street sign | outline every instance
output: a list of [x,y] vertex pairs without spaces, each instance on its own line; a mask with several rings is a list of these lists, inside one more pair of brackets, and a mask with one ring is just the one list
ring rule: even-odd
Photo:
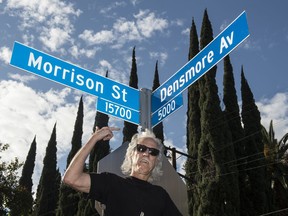
[[163,106],[168,103],[179,94],[196,81],[208,71],[216,64],[227,55],[241,43],[249,36],[249,32],[248,27],[245,10],[225,29],[212,41],[204,48],[192,59],[187,63],[152,93],[151,102],[152,106],[151,109],[153,113]]
[[178,95],[165,104],[152,114],[152,117],[151,122],[153,128],[155,126],[164,120],[166,118],[183,106],[183,98],[182,94],[180,94]]
[[140,123],[140,117],[139,110],[135,110],[121,105],[105,99],[103,98],[98,97],[97,103],[96,106],[97,111],[104,113],[108,115],[111,115],[115,117],[120,118],[126,121],[139,125]]
[[82,91],[105,99],[117,104],[136,110],[139,110],[140,106],[140,95],[139,90],[112,80],[100,75],[84,69],[72,64],[22,44],[18,42],[15,42],[10,63],[11,65],[56,82]]
[[144,92],[141,95],[139,90],[123,84],[114,81],[108,78],[84,69],[72,64],[15,41],[10,63],[11,65],[56,82],[82,91],[98,97],[97,108],[100,112],[117,117],[141,126],[150,128],[156,125],[180,108],[183,104],[182,92],[196,81],[233,50],[249,36],[248,27],[245,10],[224,30],[192,59],[187,63],[151,94],[151,89],[149,94]]

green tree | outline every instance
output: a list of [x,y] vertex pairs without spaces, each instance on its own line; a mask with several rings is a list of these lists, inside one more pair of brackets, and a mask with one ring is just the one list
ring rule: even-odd
[[59,191],[58,193],[59,188],[56,186],[59,186],[59,170],[56,169],[57,163],[57,152],[56,129],[56,124],[55,124],[49,141],[46,149],[46,153],[43,162],[43,167],[40,179],[37,190],[35,207],[33,213],[35,215],[44,215],[51,216],[56,214],[56,210],[58,199]]
[[[223,100],[225,107],[224,112],[231,132],[232,138],[232,142],[234,146],[235,154],[237,165],[238,170],[241,170],[238,180],[239,184],[240,214],[241,216],[249,215],[253,208],[252,204],[247,196],[247,190],[246,183],[247,175],[245,171],[246,158],[244,154],[245,148],[244,130],[242,126],[238,101],[235,85],[233,70],[229,55],[224,58],[224,66],[223,89]],[[235,166],[235,160],[230,163],[231,166]]]
[[[218,96],[218,88],[216,84],[216,65],[199,80],[200,94],[199,104],[201,112],[201,137],[198,149],[198,175],[197,188],[199,195],[199,201],[200,205],[197,210],[195,215],[210,215],[233,216],[239,215],[239,203],[238,180],[238,173],[236,168],[226,163],[235,160],[234,149],[232,144],[231,146],[232,138],[228,125],[220,106],[220,100]],[[213,33],[211,23],[208,16],[207,10],[205,10],[202,24],[200,40],[200,48],[202,49],[213,40]]]
[[[89,172],[97,172],[97,167],[98,161],[110,153],[110,148],[109,141],[104,141],[102,140],[97,142],[97,143],[93,148],[90,154],[89,159]],[[78,211],[78,216],[83,215],[83,216],[88,215],[99,215],[96,210],[95,207],[95,200],[89,200],[82,198],[80,206],[83,208],[82,212]],[[109,116],[100,112],[96,112],[94,124],[93,129],[93,133],[98,129],[108,126],[109,118]],[[108,70],[106,73],[106,77],[108,77]]]
[[287,152],[288,148],[288,133],[284,134],[284,136],[278,141],[275,136],[273,125],[273,121],[271,120],[268,132],[263,126],[262,130],[264,147],[264,154],[268,164],[267,175],[267,179],[269,187],[269,198],[271,207],[269,211],[275,211],[288,208],[288,156]]
[[[60,216],[72,216],[77,214],[78,208],[78,203],[80,199],[80,193],[76,191],[70,187],[64,184],[61,184],[60,189],[59,202],[57,211],[57,215]],[[72,159],[81,147],[82,145],[83,123],[84,114],[83,107],[83,100],[82,95],[79,102],[78,109],[76,119],[75,121],[73,134],[71,144],[71,149],[67,158],[66,169],[69,165]]]
[[264,213],[268,211],[267,207],[266,182],[266,167],[264,155],[264,149],[263,138],[261,133],[262,129],[260,113],[254,99],[253,94],[245,77],[243,68],[242,66],[241,73],[241,86],[242,106],[242,110],[241,114],[244,127],[245,136],[246,140],[245,152],[247,160],[246,165],[246,169],[248,177],[248,181],[245,181],[249,188],[249,193],[247,194],[253,204],[253,210],[256,212],[251,212],[252,215],[259,215]]
[[[0,197],[0,215],[8,215],[9,209],[13,208],[14,203],[18,200],[14,198],[17,193],[18,183],[17,171],[23,164],[20,163],[17,157],[13,160],[9,162],[6,162],[2,161],[2,158],[0,154],[0,192],[1,190]],[[10,145],[6,144],[0,143],[0,153],[1,153],[8,149]]]
[[[135,47],[133,48],[132,57],[132,62],[131,71],[130,75],[129,86],[133,88],[138,89],[138,82],[137,67],[135,53]],[[123,135],[123,143],[127,141],[130,142],[132,136],[138,132],[138,125],[125,121],[124,120]]]
[[33,194],[32,190],[33,182],[32,177],[35,165],[36,151],[36,136],[35,136],[31,144],[22,170],[22,174],[19,180],[19,184],[17,188],[17,196],[16,193],[14,198],[18,200],[14,202],[13,208],[11,208],[11,215],[28,215],[32,213],[33,201]]
[[[156,137],[162,141],[163,144],[164,140],[163,125],[163,122],[161,122],[158,124],[154,127],[153,126],[153,131]],[[159,75],[158,68],[158,60],[156,63],[154,77],[153,82],[152,91],[156,90],[160,85]]]
[[[186,175],[188,180],[186,181],[187,185],[188,193],[188,202],[189,212],[192,216],[195,208],[195,211],[200,205],[198,197],[198,191],[193,189],[194,183],[192,183],[196,180],[197,166],[197,160],[192,159],[198,157],[198,146],[200,141],[201,135],[200,113],[199,100],[200,95],[199,88],[199,84],[197,80],[195,83],[188,88],[187,113],[187,135],[186,133],[187,141],[187,148],[188,154],[192,157],[187,159],[185,166]],[[188,60],[190,60],[199,53],[199,43],[197,31],[194,19],[192,19],[192,24],[190,30],[190,45],[189,49]]]

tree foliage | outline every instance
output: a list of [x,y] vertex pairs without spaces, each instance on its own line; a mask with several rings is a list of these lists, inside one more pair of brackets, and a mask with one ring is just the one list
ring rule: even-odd
[[[163,144],[164,140],[164,136],[163,127],[163,122],[161,122],[158,124],[154,127],[153,126],[153,131],[156,137],[162,141]],[[158,68],[158,62],[157,60],[155,67],[154,77],[153,81],[152,92],[157,89],[160,85],[159,75]]]
[[[70,187],[64,184],[61,184],[60,189],[59,201],[57,211],[57,215],[60,216],[65,216],[76,215],[78,210],[78,203],[80,199],[80,194],[76,191]],[[82,145],[83,123],[84,114],[83,105],[83,98],[82,95],[79,102],[78,109],[76,119],[75,121],[73,134],[71,144],[71,149],[68,155],[67,160],[66,168],[68,167],[72,159],[81,147]]]
[[59,196],[59,171],[56,166],[57,166],[57,152],[56,129],[56,124],[55,124],[49,141],[46,149],[46,153],[43,162],[43,167],[40,179],[37,190],[36,199],[36,203],[35,208],[33,212],[34,215],[55,215]]
[[[18,181],[17,172],[19,169],[23,164],[19,162],[18,158],[17,157],[13,160],[9,162],[2,161],[2,158],[0,154],[0,192],[1,190],[0,197],[0,215],[7,215],[9,211],[9,209],[13,208],[14,206],[17,202],[18,194],[19,194]],[[0,152],[1,154],[9,148],[9,145],[7,144],[0,143]]]
[[266,169],[264,154],[264,148],[263,139],[261,131],[262,130],[261,119],[260,113],[254,99],[254,97],[249,85],[245,77],[243,68],[242,66],[241,75],[241,84],[242,106],[242,110],[241,114],[244,127],[244,131],[246,139],[245,146],[245,156],[247,157],[246,168],[248,177],[247,182],[248,188],[247,195],[252,203],[253,205],[254,215],[259,215],[264,213],[268,211],[267,192]]
[[[131,71],[130,75],[129,86],[133,88],[138,89],[138,82],[137,67],[135,51],[135,47],[133,48],[132,57],[132,62]],[[123,143],[127,141],[130,142],[132,136],[138,132],[138,127],[137,125],[130,122],[124,121],[123,134]]]
[[32,213],[33,201],[33,194],[32,188],[33,184],[32,177],[35,165],[36,151],[36,136],[35,136],[31,144],[22,170],[22,174],[19,180],[19,184],[17,187],[17,194],[15,194],[15,202],[13,203],[13,207],[11,207],[11,215],[29,215]]

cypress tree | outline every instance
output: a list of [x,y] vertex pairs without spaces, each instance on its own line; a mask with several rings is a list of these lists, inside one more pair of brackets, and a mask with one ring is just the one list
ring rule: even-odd
[[22,174],[19,180],[19,184],[15,189],[13,204],[10,208],[10,215],[28,215],[32,213],[33,199],[33,195],[32,188],[33,184],[32,177],[35,164],[36,150],[36,138],[35,136],[31,144],[22,170]]
[[[253,207],[247,196],[247,192],[246,183],[247,175],[245,171],[245,166],[246,162],[244,153],[245,149],[244,130],[242,126],[241,121],[240,113],[234,79],[233,70],[229,55],[224,58],[224,66],[223,89],[223,101],[225,105],[225,109],[224,112],[231,132],[232,138],[232,142],[234,146],[235,155],[238,166],[238,170],[242,170],[238,177],[239,187],[240,211],[240,215],[244,216],[249,214],[249,213]],[[233,161],[228,165],[235,166],[234,161]]]
[[[102,159],[104,157],[109,154],[110,150],[109,140],[106,141],[102,140],[97,142],[97,143],[92,150],[89,157],[89,172],[97,172],[97,167],[98,161]],[[84,208],[82,212],[78,212],[78,215],[84,215],[82,216],[89,215],[98,215],[98,214],[95,208],[95,200],[90,200],[82,199],[83,204],[80,205]],[[98,129],[108,126],[109,116],[100,112],[96,112],[94,124],[93,129],[93,133]],[[108,70],[106,73],[106,77],[108,77]]]
[[[239,208],[238,177],[236,168],[226,165],[226,163],[235,160],[233,145],[231,145],[232,140],[230,131],[228,127],[227,122],[220,106],[220,101],[218,95],[218,90],[215,77],[217,68],[215,66],[199,80],[200,94],[199,102],[201,113],[201,137],[198,149],[198,176],[197,189],[199,192],[199,206],[194,215],[213,215],[230,216],[239,215]],[[211,24],[208,15],[207,10],[205,10],[202,24],[200,46],[202,50],[207,44],[213,40],[213,33]]]
[[260,122],[261,120],[260,113],[254,99],[253,94],[251,90],[245,77],[243,68],[242,66],[241,73],[241,84],[242,106],[242,120],[244,125],[244,129],[246,141],[245,151],[247,160],[246,167],[248,178],[248,183],[250,190],[249,197],[253,205],[255,212],[252,213],[252,215],[258,215],[262,214],[266,212],[267,203],[266,190],[266,171],[264,153],[264,149],[263,138],[261,133],[262,127]]
[[[78,210],[78,205],[77,205],[80,199],[80,194],[76,191],[70,187],[64,184],[61,184],[60,189],[59,202],[57,211],[57,215],[60,216],[67,216],[76,215]],[[83,123],[84,114],[83,107],[83,100],[82,95],[79,102],[78,109],[76,119],[75,121],[73,134],[71,144],[71,149],[67,158],[66,169],[69,165],[71,161],[82,145]]]
[[[186,133],[187,141],[187,151],[191,158],[188,158],[185,165],[185,169],[187,178],[191,180],[186,180],[188,192],[188,203],[189,211],[190,215],[193,215],[193,209],[197,209],[200,203],[198,202],[197,195],[197,191],[193,189],[193,182],[196,177],[195,175],[197,171],[197,161],[192,158],[197,158],[198,152],[198,146],[200,141],[201,135],[200,115],[199,98],[200,97],[198,80],[188,88],[187,111],[187,135]],[[199,44],[197,31],[194,19],[192,19],[192,24],[190,30],[190,45],[189,49],[188,60],[190,60],[199,53]]]
[[[163,127],[163,122],[160,122],[160,123],[156,125],[153,129],[153,131],[156,137],[162,141],[163,144],[164,140]],[[153,82],[152,91],[156,90],[160,85],[159,75],[158,70],[158,61],[157,61],[155,66],[155,70]]]
[[[133,48],[132,57],[132,62],[131,71],[130,75],[129,86],[133,88],[138,89],[138,82],[137,67],[135,53],[135,47]],[[135,124],[125,121],[124,120],[123,135],[123,143],[127,141],[130,142],[133,135],[137,133],[138,131],[138,126]]]
[[58,173],[56,168],[57,162],[57,154],[56,156],[57,151],[56,130],[56,124],[55,124],[49,141],[46,149],[46,153],[43,162],[43,167],[38,187],[37,189],[35,209],[33,213],[35,215],[48,215],[54,216],[56,213],[56,209],[58,198],[59,193],[58,192],[59,188],[57,188],[57,182],[59,175],[59,170]]
[[19,185],[22,189],[23,194],[25,198],[21,200],[22,204],[20,204],[21,208],[21,215],[27,215],[32,213],[33,199],[33,195],[32,191],[33,183],[32,177],[35,165],[36,151],[36,136],[35,136],[32,142],[27,156],[23,167],[22,174],[19,180]]
[[[89,171],[92,172],[96,172],[97,170],[97,165],[99,160],[100,160],[104,157],[109,154],[110,150],[110,148],[109,141],[102,141],[104,140],[97,142],[97,144],[92,150],[89,159]],[[109,118],[110,117],[106,114],[100,112],[96,112],[95,119],[93,127],[93,133],[95,132],[97,128],[100,129],[103,127],[104,127],[108,126]],[[108,77],[108,71],[106,71],[106,77]]]

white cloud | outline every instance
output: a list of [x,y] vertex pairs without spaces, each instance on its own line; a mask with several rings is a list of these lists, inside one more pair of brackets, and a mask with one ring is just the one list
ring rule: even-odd
[[[97,67],[97,73],[103,75],[101,76],[105,76],[106,74],[107,69],[108,71],[108,78],[121,83],[128,85],[128,81],[130,81],[126,78],[129,76],[125,70],[123,68],[119,67],[118,66],[117,61],[112,64],[108,61],[103,59],[104,60],[100,60]],[[116,64],[116,68],[112,66]],[[130,59],[130,65],[131,63],[131,57]]]
[[0,61],[1,59],[4,63],[9,64],[11,58],[12,52],[8,47],[4,46],[5,47],[1,47],[0,50]]
[[70,52],[74,58],[75,57],[77,59],[82,56],[86,56],[88,58],[93,58],[96,54],[97,51],[101,49],[99,48],[95,48],[95,47],[91,49],[82,49],[75,45],[74,45],[70,48]]
[[162,18],[156,18],[155,13],[151,12],[148,11],[150,10],[146,10],[144,11],[140,10],[140,12],[139,13],[135,15],[137,26],[142,35],[143,35],[148,38],[150,38],[155,31],[162,31],[168,27],[168,21]]
[[165,52],[151,52],[149,53],[150,57],[151,58],[159,60],[159,62],[162,66],[163,65],[165,64],[168,57],[168,54]]
[[52,27],[47,28],[43,28],[41,33],[39,37],[39,39],[43,44],[44,46],[48,48],[52,51],[54,52],[56,51],[70,40],[70,32],[65,29],[60,28],[56,27]]
[[85,30],[78,36],[83,40],[89,45],[112,44],[112,48],[120,48],[126,43],[130,41],[140,41],[146,38],[149,38],[153,36],[155,32],[159,31],[161,32],[168,28],[168,21],[165,19],[156,17],[155,13],[151,12],[148,10],[141,10],[138,14],[134,15],[135,20],[128,20],[122,17],[118,17],[113,26],[111,30],[104,30],[97,32],[90,30]]
[[31,81],[39,79],[36,77],[38,76],[32,75],[21,75],[17,73],[10,73],[9,72],[8,77],[14,80],[19,81],[25,83],[27,83]]
[[130,0],[133,6],[135,6],[141,2],[141,0]]
[[[20,23],[19,28],[22,30],[36,30],[40,35],[39,39],[43,44],[47,48],[53,51],[60,49],[64,44],[71,40],[71,35],[74,30],[74,27],[70,20],[73,17],[79,17],[82,11],[74,9],[74,5],[63,1],[51,0],[44,0],[40,1],[34,0],[8,0],[5,10],[12,16],[20,17],[19,21]],[[24,34],[24,40],[27,39],[27,34]]]
[[288,93],[286,92],[284,93],[277,93],[271,98],[265,98],[256,103],[258,104],[257,105],[261,114],[261,122],[265,127],[268,131],[269,127],[270,121],[273,120],[273,126],[275,133],[275,135],[278,140],[282,138],[284,134],[288,133]]
[[[51,90],[47,92],[38,92],[23,84],[15,81],[0,81],[0,129],[0,142],[7,143],[11,146],[3,156],[3,160],[10,160],[17,157],[23,162],[26,158],[31,142],[36,134],[37,152],[36,165],[33,178],[34,180],[34,186],[38,184],[39,175],[42,169],[42,163],[44,154],[54,125],[57,121],[57,134],[58,162],[62,158],[66,158],[71,148],[71,140],[79,102],[79,96],[77,96],[77,102],[68,102],[68,98],[72,96],[74,97],[70,88],[65,88],[61,90]],[[95,115],[95,97],[88,96],[84,98],[84,111],[83,142],[87,140],[92,131]],[[66,164],[57,164],[61,167],[61,172]]]
[[108,7],[104,8],[103,7],[100,11],[101,14],[107,15],[105,14],[110,14],[111,12],[109,11],[116,9],[120,7],[123,7],[127,4],[123,1],[121,2],[117,1],[116,2],[112,2]]
[[190,34],[190,28],[187,28],[185,29],[180,33],[186,36],[189,36]]
[[83,33],[79,35],[79,38],[86,42],[87,44],[92,45],[103,44],[112,43],[114,40],[114,36],[112,31],[105,30],[95,33],[94,34],[92,30],[84,30],[84,32]]
[[171,23],[171,25],[182,26],[184,25],[184,21],[180,19],[175,19],[177,20],[172,20]]

